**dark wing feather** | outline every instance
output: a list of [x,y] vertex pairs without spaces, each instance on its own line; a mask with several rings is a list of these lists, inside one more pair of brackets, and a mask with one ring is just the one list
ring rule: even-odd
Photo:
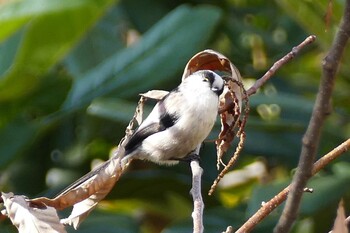
[[170,114],[166,112],[160,116],[160,121],[155,123],[150,124],[147,126],[141,129],[137,129],[128,142],[125,147],[126,154],[130,153],[137,148],[137,146],[141,144],[143,140],[152,135],[159,132],[163,131],[168,128],[172,127],[175,124],[179,117],[175,114]]
[[[171,127],[178,121],[179,117],[177,114],[171,114],[165,111],[160,117],[159,121],[151,124],[141,129],[136,129],[135,133],[131,137],[127,143],[125,147],[126,154],[130,153],[137,148],[137,146],[141,144],[144,139],[151,135],[165,130],[166,129]],[[84,182],[97,174],[108,165],[110,161],[108,160],[76,181],[70,185],[61,192],[57,196],[63,195],[82,184]],[[177,88],[172,91],[175,93],[179,92]],[[168,94],[162,101],[169,96]]]
[[[127,154],[133,151],[144,139],[153,134],[164,130],[165,126],[162,124],[156,123],[154,123],[140,130],[138,130],[134,133],[125,147],[126,153]],[[62,195],[66,194],[69,191],[77,187],[92,177],[99,173],[101,169],[103,169],[108,165],[110,161],[108,160],[93,170],[83,176],[60,192],[56,197]]]
[[151,135],[161,131],[165,130],[165,127],[158,123],[153,123],[139,130],[135,130],[137,131],[132,135],[130,139],[125,146],[126,155],[132,152],[144,139]]

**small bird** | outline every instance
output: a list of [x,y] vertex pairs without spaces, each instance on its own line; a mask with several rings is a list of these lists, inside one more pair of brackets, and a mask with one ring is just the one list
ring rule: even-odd
[[[125,153],[121,160],[121,164],[126,164],[131,159],[138,159],[151,161],[163,165],[172,165],[176,164],[180,161],[189,161],[194,158],[198,158],[197,151],[206,137],[208,136],[216,120],[219,102],[219,97],[223,91],[224,87],[224,81],[219,75],[209,70],[202,70],[194,73],[183,80],[181,84],[170,92],[159,101],[148,116],[134,132],[125,146]],[[62,196],[99,174],[99,172],[109,166],[110,160],[108,160],[70,185],[56,196]]]
[[125,146],[125,155],[121,162],[127,161],[131,158],[151,161],[159,164],[172,165],[176,164],[182,160],[190,160],[191,157],[196,156],[195,151],[201,144],[209,134],[216,120],[220,95],[223,91],[224,87],[224,81],[219,75],[209,70],[201,70],[192,74],[183,80],[181,84],[170,92],[159,101],[148,116],[135,131]]

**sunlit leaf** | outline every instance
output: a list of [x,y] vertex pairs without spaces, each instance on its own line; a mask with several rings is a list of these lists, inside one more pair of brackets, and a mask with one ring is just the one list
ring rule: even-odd
[[[23,17],[31,21],[24,26],[24,31],[21,40],[16,51],[6,51],[11,53],[0,55],[12,57],[14,52],[17,52],[11,66],[0,78],[0,99],[2,101],[16,98],[25,95],[34,89],[38,84],[41,76],[45,73],[67,53],[75,43],[101,15],[101,14],[109,5],[112,0],[88,1],[63,1],[54,1],[46,2],[34,1],[21,1],[6,5],[0,12],[0,19],[2,27],[7,27],[11,28],[14,24],[18,28],[18,21],[23,22]],[[47,30],[52,28],[56,30]]]
[[63,225],[60,223],[59,218],[55,209],[51,207],[45,206],[36,207],[38,206],[32,206],[24,196],[13,195],[13,193],[2,193],[2,198],[4,202],[6,209],[7,216],[11,219],[12,223],[18,228],[19,233],[64,233],[66,232]]
[[[214,30],[217,24],[221,14],[220,10],[214,7],[199,7],[193,8],[186,6],[182,6],[173,11],[149,30],[137,44],[120,52],[108,59],[79,79],[76,82],[72,91],[65,104],[65,109],[81,107],[89,103],[92,99],[103,95],[112,94],[125,97],[138,92],[143,92],[155,86],[155,84],[165,82],[166,79],[175,72],[182,70],[185,62],[191,55],[200,49],[207,42],[210,37],[210,32]],[[192,20],[194,16],[197,20]],[[181,49],[181,53],[177,52]]]

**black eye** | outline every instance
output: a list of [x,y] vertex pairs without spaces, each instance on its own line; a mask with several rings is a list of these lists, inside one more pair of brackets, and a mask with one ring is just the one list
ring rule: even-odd
[[205,82],[209,82],[209,80],[206,76],[205,78],[203,78],[204,83]]

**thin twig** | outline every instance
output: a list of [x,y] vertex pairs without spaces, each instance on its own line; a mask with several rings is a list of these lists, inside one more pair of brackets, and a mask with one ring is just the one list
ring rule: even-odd
[[[235,232],[238,233],[242,233],[249,232],[259,223],[266,217],[276,208],[282,203],[286,200],[288,194],[290,189],[290,185],[289,185],[279,193],[266,203],[252,216]],[[337,158],[342,154],[350,150],[350,138],[335,148],[330,152],[322,157],[314,163],[312,171],[312,175],[315,175],[317,173],[330,163]]]
[[310,44],[315,41],[316,37],[317,36],[312,35],[310,36],[309,36],[302,42],[298,45],[294,47],[291,51],[279,60],[275,62],[271,68],[259,79],[255,82],[253,86],[248,89],[247,92],[248,96],[255,94],[258,89],[262,86],[275,74],[278,69],[291,60],[298,54],[300,50],[304,48],[305,46]]
[[204,231],[203,220],[203,216],[204,204],[201,193],[201,178],[203,171],[203,170],[200,166],[198,160],[194,160],[190,163],[192,174],[192,187],[191,192],[193,199],[193,203],[194,205],[192,214],[193,222],[193,233],[201,233]]
[[312,166],[317,150],[321,133],[321,129],[326,117],[330,114],[331,109],[331,105],[330,101],[333,90],[336,75],[342,55],[350,34],[350,0],[347,0],[345,9],[340,28],[335,37],[333,44],[323,62],[323,71],[320,85],[313,111],[308,127],[302,141],[302,147],[298,167],[293,179],[291,186],[291,190],[284,209],[277,225],[274,230],[275,233],[284,233],[289,232],[297,216],[302,195],[307,182],[312,174]]
[[[247,91],[247,96],[250,96],[256,93],[258,89],[266,83],[269,79],[273,77],[277,70],[294,58],[304,47],[314,42],[316,38],[316,36],[314,35],[310,35],[312,36],[309,36],[302,42],[298,45],[292,48],[292,50],[287,54],[283,57],[274,63],[272,67],[259,79],[255,82],[253,86],[250,87]],[[235,103],[231,103],[219,109],[219,114],[220,114],[233,108]]]

